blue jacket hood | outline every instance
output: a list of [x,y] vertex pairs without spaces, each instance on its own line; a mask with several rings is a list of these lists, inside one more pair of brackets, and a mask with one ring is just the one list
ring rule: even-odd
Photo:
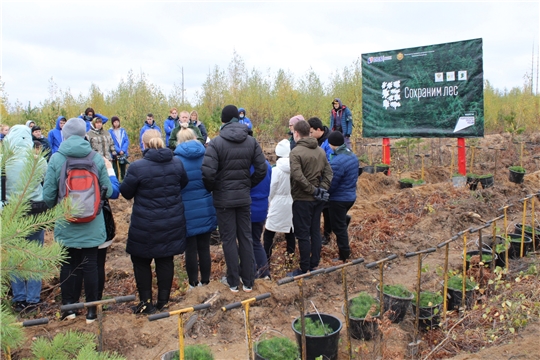
[[342,100],[341,102],[340,98],[335,98],[332,103],[333,104],[337,101],[339,105],[339,108],[342,108],[343,104],[342,106]]
[[61,130],[60,125],[60,121],[63,119],[67,121],[67,119],[63,116],[59,116],[56,121],[56,127],[54,127],[58,130]]
[[206,148],[201,143],[201,142],[195,139],[179,144],[174,151],[174,155],[182,156],[186,158],[192,159],[196,159],[204,156]]
[[244,108],[239,108],[238,111],[238,113],[243,112],[245,117],[246,116],[247,116],[246,112]]

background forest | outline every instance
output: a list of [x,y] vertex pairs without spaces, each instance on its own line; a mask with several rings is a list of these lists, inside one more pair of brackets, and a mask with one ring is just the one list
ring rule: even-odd
[[[325,83],[313,69],[309,69],[303,76],[297,77],[287,71],[280,69],[275,73],[247,68],[243,59],[236,52],[226,70],[216,66],[209,72],[205,81],[190,101],[184,99],[182,87],[176,84],[171,93],[165,94],[158,85],[150,83],[143,71],[139,75],[130,70],[125,79],[121,80],[116,89],[106,93],[100,90],[99,84],[93,84],[86,95],[81,94],[76,97],[67,89],[59,89],[51,77],[49,85],[49,96],[38,105],[16,103],[10,103],[8,94],[4,90],[4,84],[0,83],[1,102],[0,107],[1,123],[11,125],[33,120],[46,130],[53,129],[57,116],[76,117],[89,107],[108,117],[118,116],[129,134],[131,143],[135,143],[148,112],[152,112],[157,123],[161,126],[169,114],[169,109],[175,106],[179,110],[196,110],[213,138],[219,129],[221,109],[229,103],[245,108],[254,126],[254,134],[261,142],[285,137],[288,130],[288,119],[297,114],[303,114],[306,119],[317,115],[328,126],[332,99],[337,96],[352,110],[355,126],[352,137],[360,138],[362,133],[362,80],[360,59],[332,74]],[[522,130],[535,131],[540,130],[540,95],[533,88],[533,74],[524,74],[522,87],[502,90],[493,88],[486,78],[484,83],[485,133]]]

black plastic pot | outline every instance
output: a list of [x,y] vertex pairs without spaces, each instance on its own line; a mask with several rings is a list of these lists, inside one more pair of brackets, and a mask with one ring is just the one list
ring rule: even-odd
[[[310,318],[314,321],[318,321],[322,318],[323,323],[327,324],[332,328],[333,332],[325,336],[310,336],[306,335],[306,356],[307,360],[314,360],[322,355],[326,356],[329,360],[337,360],[338,358],[339,334],[342,328],[342,322],[337,317],[327,314],[320,313],[320,319],[318,314],[306,314],[305,317]],[[297,342],[299,346],[300,353],[302,353],[302,336],[301,332],[297,331],[294,326],[297,321],[301,321],[299,316],[292,323],[292,328],[295,334]]]
[[363,167],[359,166],[358,171],[358,176],[360,176],[361,175],[363,171]]
[[[363,340],[371,340],[375,336],[378,331],[378,325],[377,321],[380,317],[380,313],[375,316],[368,318],[356,318],[349,315],[349,323],[351,335],[354,339]],[[342,313],[345,317],[344,305],[342,305]],[[351,300],[349,300],[349,306],[351,306]]]
[[405,182],[399,181],[400,189],[411,188],[413,187],[413,184],[409,182]]
[[[410,297],[406,298],[395,297],[395,296],[384,293],[383,292],[384,309],[385,313],[388,312],[388,318],[394,323],[400,323],[404,318],[411,304],[411,302],[414,297],[415,296],[411,293]],[[379,288],[377,285],[377,289],[379,292]]]
[[477,190],[477,186],[479,182],[479,179],[477,178],[467,177],[467,185],[468,185],[470,190]]
[[422,331],[428,331],[439,327],[440,325],[440,315],[438,314],[430,317],[426,317],[426,318],[419,317],[418,328]]
[[388,175],[389,167],[387,166],[375,166],[375,172],[377,173],[381,172],[385,174],[383,175]]
[[363,174],[364,173],[368,173],[371,174],[375,173],[375,167],[370,165],[366,166],[365,165],[362,169]]
[[[510,238],[509,259],[516,259],[520,258],[521,252],[521,234],[507,234]],[[532,241],[531,237],[525,235],[523,240],[524,244],[524,249],[523,256],[526,256],[528,252],[532,249]]]
[[[462,289],[452,289],[448,286],[447,292],[448,296],[447,303],[447,309],[448,311],[460,308],[463,296],[462,293]],[[471,308],[474,302],[474,289],[466,290],[466,294],[465,298],[466,306],[467,308]]]
[[[535,228],[534,231],[535,231],[535,235],[534,233],[536,247],[538,248],[540,240],[540,230],[539,228]],[[523,233],[522,232],[522,224],[520,223],[516,223],[514,229],[514,233],[519,234]],[[532,231],[528,231],[526,228],[525,233],[525,235],[530,237],[532,240],[533,236]],[[527,227],[531,225],[529,225],[524,226]]]
[[[419,318],[430,318],[438,314],[440,314],[441,310],[442,304],[436,304],[430,307],[420,307],[419,310]],[[416,316],[416,312],[417,310],[415,302],[413,300],[412,305],[412,312],[414,316]]]
[[523,178],[524,180],[525,173],[516,172],[512,170],[509,170],[509,181],[514,183],[519,184],[523,183]]
[[494,183],[494,177],[492,176],[488,177],[480,178],[478,180],[482,187],[484,189],[488,188],[493,187]]
[[[466,254],[472,257],[472,256],[476,256],[479,255],[479,250],[470,250],[466,252]],[[491,250],[486,249],[482,249],[482,254],[489,255],[491,256],[492,254]],[[484,267],[490,267],[493,260],[494,259],[487,261],[484,262]],[[466,260],[466,269],[469,269],[470,265],[470,261],[468,260]],[[497,258],[497,256],[495,253],[495,257]]]
[[165,353],[161,356],[161,360],[170,360],[174,358],[178,353],[178,350],[173,350]]

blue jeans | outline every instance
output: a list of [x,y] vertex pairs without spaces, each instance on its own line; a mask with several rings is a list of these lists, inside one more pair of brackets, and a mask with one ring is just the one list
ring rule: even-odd
[[[25,301],[28,303],[40,303],[40,296],[42,285],[42,280],[23,280],[16,278],[11,281],[11,285],[13,294],[13,302],[20,302]],[[34,233],[27,237],[27,241],[36,241],[42,246],[44,242],[44,230],[41,230]]]

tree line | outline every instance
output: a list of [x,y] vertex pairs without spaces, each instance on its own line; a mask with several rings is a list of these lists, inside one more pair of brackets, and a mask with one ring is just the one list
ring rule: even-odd
[[[229,103],[245,108],[254,126],[254,134],[258,139],[265,141],[283,138],[288,130],[288,119],[297,114],[302,114],[306,118],[317,116],[328,126],[332,99],[338,97],[351,109],[354,121],[353,138],[361,138],[362,112],[362,87],[361,60],[357,59],[352,64],[334,72],[325,83],[313,69],[298,77],[287,71],[280,69],[273,73],[247,68],[244,60],[235,52],[226,70],[216,66],[210,70],[204,82],[191,101],[183,100],[181,87],[175,84],[171,92],[166,94],[156,85],[151,83],[144,73],[136,74],[130,70],[114,90],[104,94],[96,84],[92,84],[87,95],[80,94],[76,97],[68,90],[59,89],[51,77],[49,84],[49,96],[36,106],[22,104],[18,101],[11,104],[4,90],[4,84],[0,82],[1,100],[0,109],[1,123],[11,125],[33,120],[43,128],[53,129],[57,118],[60,114],[68,118],[78,116],[89,106],[108,117],[119,116],[122,126],[128,131],[131,143],[135,143],[147,113],[152,112],[159,126],[168,117],[170,108],[175,107],[179,110],[197,110],[211,137],[215,136],[219,130],[221,109]],[[532,93],[531,77],[525,74],[523,87],[500,90],[495,88],[485,79],[484,88],[485,132],[490,133],[508,131],[509,125],[528,131],[537,131],[540,127],[540,95]]]

